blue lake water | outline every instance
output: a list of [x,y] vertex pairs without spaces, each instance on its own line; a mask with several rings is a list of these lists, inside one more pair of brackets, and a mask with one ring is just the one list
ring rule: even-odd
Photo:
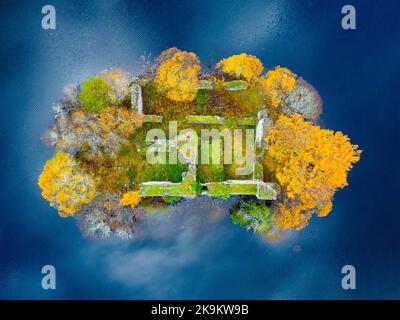
[[[0,95],[1,143],[0,298],[68,299],[95,298],[182,298],[321,299],[400,298],[400,243],[398,233],[400,219],[398,202],[399,180],[399,137],[400,7],[397,1],[350,1],[357,9],[357,29],[344,31],[341,27],[343,1],[207,1],[50,1],[57,11],[57,30],[49,31],[41,29],[41,1],[7,1],[1,1]],[[230,222],[228,212],[235,199],[226,202],[198,199],[175,206],[166,214],[154,215],[145,221],[136,239],[127,240],[94,241],[83,237],[74,219],[61,219],[40,195],[37,180],[45,161],[53,155],[40,141],[40,135],[52,122],[51,104],[59,98],[64,83],[78,82],[110,66],[140,72],[139,58],[145,51],[155,55],[172,46],[196,52],[206,67],[229,55],[244,52],[258,56],[266,67],[285,66],[302,76],[318,89],[324,102],[323,126],[342,131],[364,150],[361,160],[349,174],[349,186],[335,195],[333,212],[326,218],[312,220],[309,227],[274,245]],[[44,291],[41,287],[41,267],[47,264],[55,265],[57,272],[57,290]],[[346,264],[355,265],[357,272],[357,289],[345,291],[341,287],[341,267]]]

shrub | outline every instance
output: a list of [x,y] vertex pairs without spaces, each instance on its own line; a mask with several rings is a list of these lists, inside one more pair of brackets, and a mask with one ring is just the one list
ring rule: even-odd
[[38,185],[42,190],[42,196],[49,201],[51,206],[55,207],[59,211],[59,215],[64,217],[74,215],[77,211],[81,210],[82,206],[91,202],[96,195],[96,181],[92,175],[84,171],[76,160],[67,154],[59,151],[53,158],[47,161],[41,174],[38,181]]
[[200,183],[196,181],[194,177],[191,177],[187,178],[183,181],[181,186],[184,193],[188,195],[200,195],[202,191],[202,187]]
[[266,138],[266,151],[264,157],[265,171],[273,174],[281,187],[283,196],[278,205],[279,213],[276,217],[277,224],[284,229],[294,228],[298,230],[305,227],[312,215],[325,216],[332,210],[332,200],[336,191],[347,186],[347,175],[354,163],[358,162],[361,152],[356,145],[351,144],[350,139],[341,132],[335,132],[331,130],[323,129],[303,119],[302,115],[294,114],[290,116],[282,115],[275,123],[274,127],[270,130]]
[[196,114],[205,115],[207,114],[207,107],[206,103],[208,94],[206,90],[199,90],[196,97]]
[[135,208],[139,203],[141,200],[140,195],[139,197],[139,192],[135,191],[129,191],[125,193],[124,193],[122,198],[120,200],[119,205],[122,206],[130,206],[131,208]]
[[80,227],[84,234],[92,238],[110,238],[111,235],[115,235],[121,238],[126,239],[132,238],[145,213],[141,207],[131,208],[130,206],[126,207],[119,206],[119,197],[117,194],[109,193],[101,193],[89,204],[85,205],[81,211],[76,215]]
[[90,112],[98,112],[105,107],[111,104],[109,97],[109,86],[107,82],[103,79],[96,76],[88,79],[82,84],[82,89],[79,96],[79,100],[82,102],[84,109]]

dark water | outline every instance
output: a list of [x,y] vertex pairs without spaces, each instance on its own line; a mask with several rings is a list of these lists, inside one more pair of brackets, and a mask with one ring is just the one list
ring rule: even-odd
[[[45,31],[40,27],[42,1],[0,1],[1,42],[0,55],[1,151],[0,298],[285,298],[400,298],[400,261],[398,229],[400,222],[398,201],[399,181],[398,164],[400,60],[399,34],[400,8],[397,1],[349,1],[357,8],[357,30],[345,31],[340,27],[342,1],[201,1],[50,1],[57,9],[57,31]],[[246,52],[258,56],[267,67],[282,65],[301,75],[318,89],[324,101],[323,123],[326,127],[344,132],[364,150],[361,160],[349,175],[349,187],[336,193],[333,212],[326,218],[313,220],[308,228],[280,243],[270,244],[230,222],[227,213],[234,200],[222,204],[199,199],[173,208],[169,214],[153,216],[147,220],[136,240],[126,242],[117,240],[94,241],[83,238],[74,220],[59,218],[41,197],[36,182],[43,165],[52,154],[40,143],[40,135],[52,121],[50,106],[60,95],[63,84],[80,81],[110,66],[118,66],[137,73],[139,56],[145,51],[156,55],[170,45],[196,52],[205,66],[235,53]],[[46,264],[55,265],[57,272],[57,289],[49,292],[41,289],[41,267]],[[341,290],[341,266],[353,264],[357,271],[357,290]]]

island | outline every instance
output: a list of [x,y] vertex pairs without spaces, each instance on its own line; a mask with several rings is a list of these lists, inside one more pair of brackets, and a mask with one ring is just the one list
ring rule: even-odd
[[232,222],[261,235],[268,240],[280,239],[286,230],[300,230],[307,226],[312,216],[324,217],[332,210],[334,193],[347,185],[347,175],[362,153],[342,132],[335,132],[321,127],[322,100],[313,86],[287,68],[279,66],[267,70],[256,56],[243,53],[224,58],[212,68],[203,69],[196,54],[173,47],[163,51],[155,60],[147,55],[141,57],[143,72],[135,75],[117,68],[106,69],[79,84],[69,84],[64,87],[62,98],[53,105],[54,125],[44,133],[42,139],[54,152],[54,156],[46,163],[38,181],[43,196],[61,217],[76,217],[85,235],[95,238],[108,238],[115,235],[125,239],[132,238],[142,220],[154,212],[163,210],[179,202],[202,197],[227,199],[236,196],[238,204],[229,212]]

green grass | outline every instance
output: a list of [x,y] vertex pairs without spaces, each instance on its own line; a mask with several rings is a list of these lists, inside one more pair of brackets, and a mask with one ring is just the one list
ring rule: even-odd
[[211,196],[219,198],[226,199],[230,198],[230,195],[229,188],[225,183],[221,182],[214,182],[216,183],[211,183],[207,185],[208,192]]
[[180,183],[172,183],[174,184],[164,185],[143,185],[141,186],[140,195],[144,197],[151,196],[179,196],[183,194],[184,194],[184,192],[182,188]]
[[[213,182],[220,182],[225,180],[225,175],[223,163],[223,155],[222,142],[220,145],[217,141],[213,141],[207,145],[209,145],[209,151],[208,149],[209,154],[208,163],[201,164],[202,160],[201,153],[202,149],[200,144],[199,147],[199,162],[200,162],[197,166],[197,178],[200,183]],[[213,157],[219,161],[219,164],[212,164]],[[220,149],[220,157],[218,160],[218,146]]]
[[83,82],[81,91],[79,95],[79,100],[82,102],[84,109],[90,112],[98,112],[105,107],[111,104],[108,94],[109,94],[109,86],[107,82],[103,79],[99,77],[95,76],[90,78]]
[[256,126],[257,124],[257,117],[245,117],[238,120],[238,124],[244,126]]
[[271,214],[270,210],[265,203],[258,203],[253,200],[242,200],[239,205],[233,209],[230,216],[234,224],[240,225],[248,230],[251,229],[254,231],[263,233],[270,229],[271,225],[273,222],[273,218]]
[[206,114],[208,113],[208,109],[206,103],[206,102],[208,95],[207,91],[205,90],[200,89],[197,94],[195,102],[196,102],[196,114]]
[[254,179],[259,180],[261,180],[262,181],[264,176],[263,173],[263,165],[259,163],[257,163],[255,164],[254,173]]

